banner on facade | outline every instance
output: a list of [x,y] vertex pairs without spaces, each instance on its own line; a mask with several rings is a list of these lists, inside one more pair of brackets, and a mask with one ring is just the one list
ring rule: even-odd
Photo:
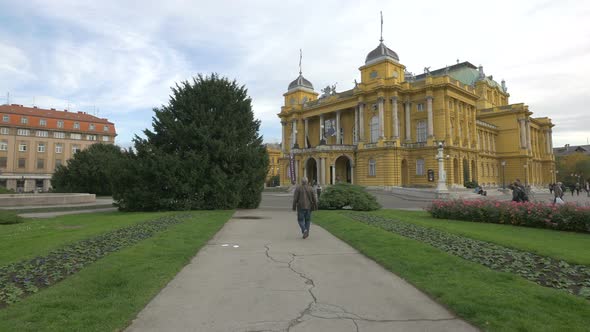
[[291,152],[289,158],[289,171],[290,175],[291,183],[294,184],[296,183],[295,172],[295,163],[294,156],[293,152]]
[[334,136],[336,135],[336,119],[330,119],[324,121],[324,129],[325,137]]

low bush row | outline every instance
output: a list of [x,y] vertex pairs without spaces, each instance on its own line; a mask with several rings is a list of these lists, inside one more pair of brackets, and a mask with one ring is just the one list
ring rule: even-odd
[[319,204],[319,209],[341,209],[348,207],[353,210],[362,211],[368,211],[380,209],[381,206],[373,195],[365,191],[363,187],[346,183],[339,183],[329,187],[320,195]]
[[544,286],[564,290],[570,293],[590,299],[590,267],[583,265],[574,265],[564,261],[542,256],[528,252],[504,247],[493,243],[472,239],[429,228],[366,213],[350,212],[346,214],[353,219],[430,245],[441,250],[498,271],[513,273]]
[[525,202],[521,203],[489,200],[454,200],[444,201],[436,200],[426,210],[435,218],[506,224],[531,227],[545,228],[568,231],[585,232],[590,232],[590,207],[583,207],[572,204],[554,205],[541,202]]
[[188,215],[167,216],[109,232],[71,244],[51,252],[45,256],[11,264],[0,268],[0,308],[17,301],[22,297],[32,293],[36,293],[39,289],[50,286],[77,272],[85,266],[99,259],[108,254],[130,246],[155,234],[173,225],[181,223]]
[[0,225],[4,224],[4,225],[20,223],[24,220],[22,218],[18,216],[16,211],[4,210],[0,210]]

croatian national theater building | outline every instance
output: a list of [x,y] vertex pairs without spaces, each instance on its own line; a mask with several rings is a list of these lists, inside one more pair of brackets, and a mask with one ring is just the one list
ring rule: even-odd
[[319,96],[311,83],[301,75],[289,84],[279,116],[282,126],[282,157],[279,161],[281,185],[299,184],[301,176],[306,176],[312,184],[315,180],[323,186],[342,181],[370,187],[436,187],[439,172],[436,158],[438,143],[443,142],[447,186],[461,187],[470,180],[490,187],[506,185],[518,177],[523,183],[535,186],[542,186],[555,181],[555,166],[552,143],[552,121],[548,118],[535,118],[525,103],[509,104],[509,96],[504,80],[500,84],[484,74],[483,67],[464,62],[432,71],[425,67],[424,74],[413,76],[399,61],[399,56],[381,41],[367,56],[364,65],[359,68],[361,79],[352,90],[336,92],[334,87],[326,87]]

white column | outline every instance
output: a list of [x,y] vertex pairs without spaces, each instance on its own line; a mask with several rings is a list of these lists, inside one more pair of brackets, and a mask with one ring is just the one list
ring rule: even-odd
[[406,141],[411,141],[411,128],[410,111],[411,113],[410,106],[410,102],[408,101],[406,101],[405,106],[405,133],[406,133],[405,137]]
[[351,184],[354,184],[354,166],[351,165]]
[[392,104],[392,109],[393,129],[393,138],[395,139],[399,138],[399,129],[398,108],[398,99],[397,97],[393,97],[391,98]]
[[525,148],[526,146],[526,132],[524,119],[519,119],[520,129],[520,134],[521,148]]
[[526,122],[526,145],[528,150],[531,150],[531,137],[530,122],[528,119]]
[[307,146],[308,136],[308,118],[305,118],[304,121],[304,146],[305,148],[309,148],[309,146]]
[[428,127],[428,137],[433,137],[434,135],[433,122],[433,117],[432,102],[433,98],[432,96],[428,96],[426,97],[427,103],[427,107]]
[[326,175],[325,162],[325,158],[320,158],[321,177],[321,184],[324,185],[326,184]]
[[353,135],[353,144],[355,144],[355,146],[358,142],[358,128],[359,114],[358,107],[359,106],[355,107],[354,116]]
[[297,120],[293,119],[295,120],[292,120],[292,127],[291,148],[294,148],[297,143],[296,139],[297,137]]
[[295,183],[298,183],[300,181],[299,174],[299,160],[295,160]]
[[320,124],[319,129],[320,127],[319,134],[320,144],[322,144],[322,142],[324,139],[324,115],[322,114],[320,114]]
[[287,122],[281,121],[282,129],[282,134],[281,149],[283,153],[286,153],[286,128]]
[[340,144],[341,137],[340,128],[340,118],[341,112],[339,109],[336,113],[336,144]]
[[359,103],[359,126],[360,140],[363,141],[365,140],[364,131],[364,103]]
[[378,102],[379,122],[379,136],[382,140],[384,137],[384,99],[383,97],[379,97]]
[[318,185],[321,185],[322,181],[321,180],[321,158],[317,158],[319,159],[316,159],[317,177],[317,181]]
[[336,184],[336,170],[335,165],[331,165],[330,168],[331,166],[331,172],[332,182],[330,183],[335,184]]

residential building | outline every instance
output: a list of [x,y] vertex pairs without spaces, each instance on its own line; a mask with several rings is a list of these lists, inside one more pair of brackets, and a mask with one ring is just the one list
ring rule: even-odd
[[66,165],[68,160],[76,153],[96,143],[114,144],[116,134],[115,125],[106,119],[93,116],[84,112],[59,111],[55,109],[44,109],[13,104],[11,105],[0,105],[0,185],[18,192],[45,191],[51,189],[50,179],[56,167],[60,165]]
[[267,143],[266,148],[269,159],[269,164],[267,176],[265,181],[268,185],[272,177],[279,174],[279,160],[281,156],[281,151],[280,144],[275,144]]
[[312,83],[300,74],[288,87],[279,116],[282,126],[282,150],[284,157],[280,159],[281,185],[297,182],[304,175],[322,185],[333,184],[340,181],[381,188],[397,186],[420,187],[436,187],[439,172],[436,158],[438,143],[443,143],[447,186],[463,187],[467,182],[475,181],[488,187],[500,186],[518,178],[525,184],[543,186],[555,181],[555,165],[552,143],[552,122],[548,117],[536,118],[525,103],[510,104],[508,91],[504,80],[499,83],[490,75],[485,75],[483,67],[464,62],[436,70],[424,69],[424,74],[412,75],[400,61],[397,53],[387,47],[381,40],[379,45],[368,54],[360,70],[360,80],[353,89],[337,92],[334,85],[324,88],[321,95],[315,91]]

